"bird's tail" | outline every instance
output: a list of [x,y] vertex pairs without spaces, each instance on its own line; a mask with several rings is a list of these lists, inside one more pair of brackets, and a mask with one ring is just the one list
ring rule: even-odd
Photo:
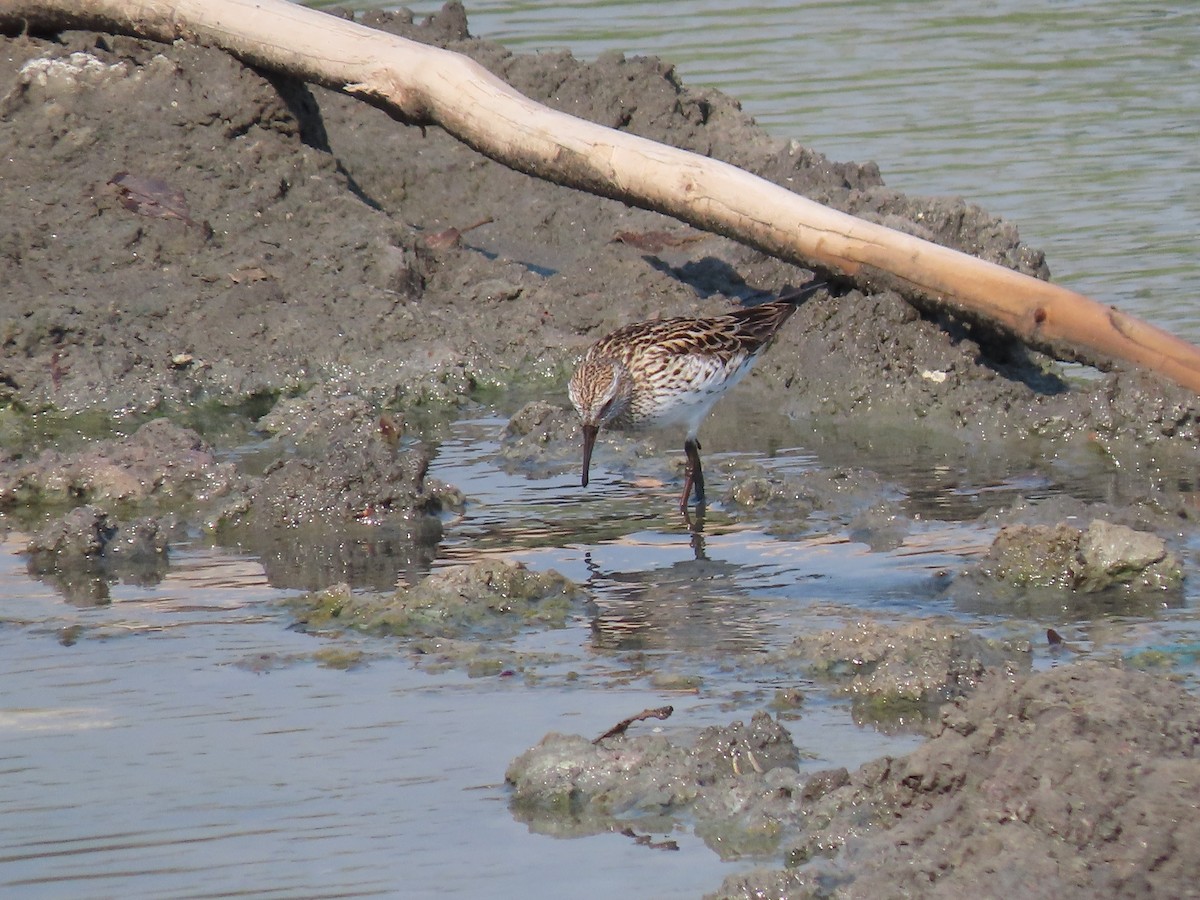
[[798,307],[800,302],[827,284],[823,281],[809,283],[799,289],[785,292],[775,299],[753,306],[740,309],[730,315],[737,320],[737,339],[743,342],[756,353],[766,349],[777,332]]
[[828,286],[827,282],[823,280],[815,280],[809,282],[801,287],[783,292],[774,302],[781,302],[785,301],[798,304],[809,297],[820,289]]

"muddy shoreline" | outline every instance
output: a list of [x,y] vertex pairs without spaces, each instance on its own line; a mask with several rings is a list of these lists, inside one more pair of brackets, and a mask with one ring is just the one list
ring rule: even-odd
[[[448,664],[500,671],[523,663],[479,652],[486,640],[586,609],[586,593],[555,574],[469,566],[428,574],[441,537],[473,490],[427,477],[441,426],[462,406],[499,395],[514,407],[495,465],[537,477],[577,467],[578,440],[563,386],[580,349],[617,325],[651,316],[715,311],[807,281],[810,273],[648,212],[540,183],[490,162],[435,130],[407,129],[352,99],[261,74],[212,49],[70,32],[6,37],[0,45],[0,206],[7,220],[0,236],[0,527],[30,532],[29,565],[74,604],[102,603],[113,579],[160,579],[173,535],[187,530],[261,555],[273,585],[313,591],[294,608],[298,626],[424,643]],[[988,642],[937,619],[897,631],[866,619],[854,628],[805,636],[770,662],[781,672],[819,672],[828,690],[924,710],[933,737],[912,756],[801,778],[779,721],[751,715],[689,748],[635,733],[603,742],[550,736],[510,769],[516,814],[592,834],[637,815],[689,822],[716,847],[745,846],[771,867],[727,881],[719,896],[957,896],[986,882],[985,895],[1129,896],[1194,894],[1200,836],[1193,833],[1200,704],[1165,678],[1063,657],[1054,672],[1029,673],[1029,647]],[[985,478],[1016,460],[1066,487],[1053,501],[944,511],[1001,525],[1003,537],[972,569],[947,578],[946,593],[991,610],[1107,602],[1120,611],[1183,603],[1181,584],[1193,575],[1198,424],[1194,397],[1139,371],[1084,377],[975,324],[920,312],[895,293],[839,288],[804,305],[738,396],[781,432],[803,431],[821,467],[793,478],[743,465],[721,473],[724,508],[786,534],[815,514],[830,517],[875,550],[895,546],[922,512],[917,498],[955,477]],[[471,55],[532,98],[589,119],[735,163],[819,201],[1046,278],[1044,254],[1021,243],[1016,227],[958,200],[909,198],[887,188],[876,165],[832,162],[815,150],[765,136],[728,96],[682,86],[668,62],[608,55],[586,64],[560,53],[521,56],[469,35],[464,10],[452,4],[427,21],[368,13],[364,22]],[[679,477],[672,436],[612,436],[600,450],[610,466],[666,480]],[[706,446],[738,447],[741,436],[717,414],[706,425]],[[590,789],[559,782],[562,755],[587,762]],[[923,473],[889,465],[889,444],[930,461]],[[617,758],[622,787],[592,791]],[[688,786],[667,798],[663,783]]]

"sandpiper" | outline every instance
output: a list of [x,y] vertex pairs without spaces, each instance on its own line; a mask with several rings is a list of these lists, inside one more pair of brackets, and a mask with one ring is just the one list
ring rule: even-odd
[[688,428],[684,448],[687,461],[680,510],[685,512],[693,486],[697,505],[704,505],[704,480],[699,453],[698,428],[715,402],[750,369],[800,302],[825,283],[814,282],[766,303],[711,317],[680,317],[640,322],[622,327],[601,339],[588,349],[569,382],[569,397],[580,416],[583,439],[582,486],[588,485],[590,461],[599,428],[627,429],[685,424]]

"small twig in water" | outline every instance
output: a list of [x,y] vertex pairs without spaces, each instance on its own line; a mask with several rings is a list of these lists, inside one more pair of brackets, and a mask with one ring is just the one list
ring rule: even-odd
[[472,230],[493,222],[492,217],[486,217],[473,224],[460,229],[451,227],[439,232],[428,235],[423,242],[428,249],[440,249],[455,246],[460,242],[463,235]]
[[679,848],[677,842],[671,839],[667,839],[662,841],[655,841],[648,835],[639,835],[631,827],[624,827],[620,832],[622,835],[633,838],[636,844],[648,847],[652,849],[677,851]]
[[659,708],[647,709],[618,723],[592,742],[597,744],[608,738],[621,735],[635,722],[652,718],[664,720],[673,713],[673,706],[664,706]]

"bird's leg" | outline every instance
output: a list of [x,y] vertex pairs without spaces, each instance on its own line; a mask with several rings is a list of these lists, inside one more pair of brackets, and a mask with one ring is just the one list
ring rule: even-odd
[[684,517],[689,529],[691,546],[696,560],[707,560],[704,542],[704,529],[705,515],[704,506],[699,506],[694,520],[685,509]]
[[685,441],[684,448],[686,457],[685,480],[683,492],[680,501],[680,510],[686,513],[689,496],[694,485],[697,506],[702,508],[705,502],[704,479],[699,453],[701,448],[698,439],[688,437]]

